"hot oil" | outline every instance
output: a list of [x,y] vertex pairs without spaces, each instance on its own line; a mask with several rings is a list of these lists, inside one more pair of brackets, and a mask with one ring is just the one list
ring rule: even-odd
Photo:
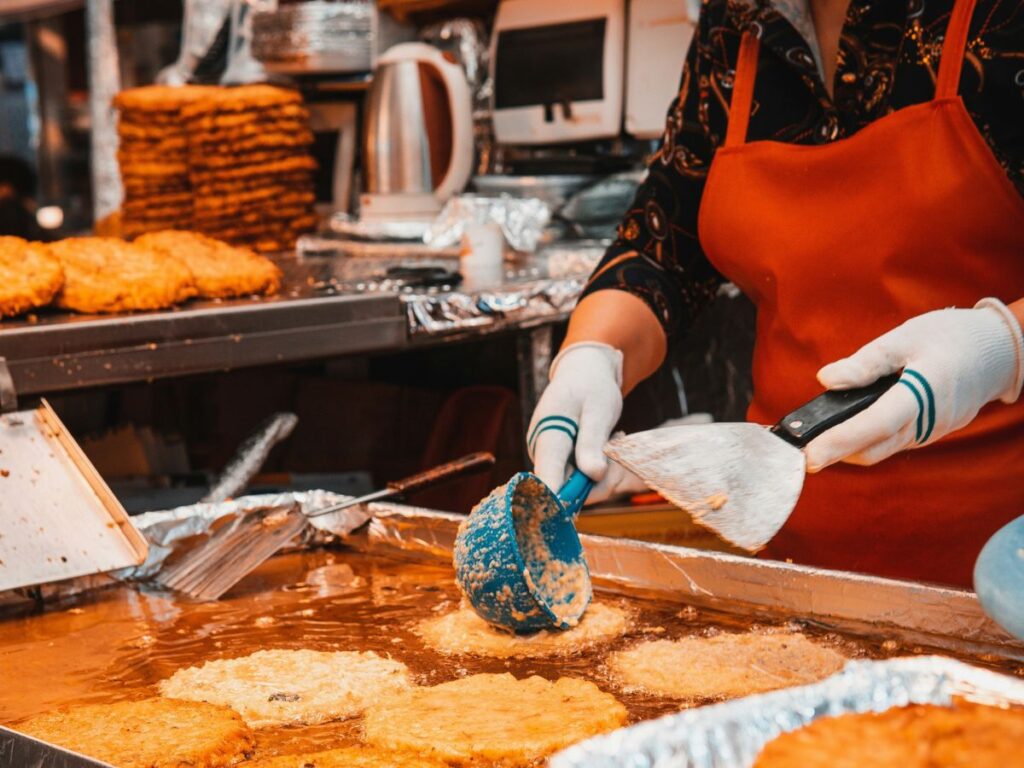
[[[643,639],[672,638],[693,634],[751,630],[753,623],[729,615],[662,601],[597,596],[624,606],[633,617],[630,633],[615,642],[571,657],[554,660],[502,660],[444,656],[427,648],[413,630],[418,621],[458,607],[459,597],[451,569],[441,565],[401,562],[340,550],[319,550],[280,556],[267,562],[217,602],[197,604],[167,593],[115,587],[56,604],[41,612],[11,616],[0,622],[0,723],[8,724],[64,705],[114,702],[158,695],[156,684],[179,669],[213,659],[243,656],[262,649],[372,650],[407,663],[421,684],[433,685],[467,674],[508,671],[519,677],[536,674],[552,680],[564,675],[585,678],[617,696],[628,708],[631,721],[651,718],[702,702],[681,702],[617,690],[602,664],[607,652]],[[332,748],[359,742],[359,719],[308,727],[281,727],[259,730],[258,755],[284,754]],[[878,658],[924,652],[888,641],[864,642],[800,627],[850,656]]]

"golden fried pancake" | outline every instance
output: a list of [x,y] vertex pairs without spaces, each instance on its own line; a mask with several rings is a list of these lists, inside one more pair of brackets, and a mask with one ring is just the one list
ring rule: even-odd
[[447,763],[410,753],[376,749],[369,747],[351,747],[298,755],[288,755],[261,759],[245,764],[245,768],[395,768],[399,766],[403,768],[446,768]]
[[677,640],[648,641],[612,654],[608,662],[611,672],[624,689],[683,699],[731,698],[818,681],[838,671],[847,660],[840,653],[816,643],[799,633],[787,632],[726,634],[709,637],[688,637]]
[[951,707],[919,705],[893,709],[880,713],[851,714],[820,719],[803,728],[783,734],[766,745],[754,764],[754,768],[913,768],[1007,768],[1024,765],[1024,711],[1002,709],[960,702]]
[[356,716],[372,701],[384,695],[406,690],[412,684],[406,665],[370,652],[323,652],[308,650],[269,650],[256,652],[243,658],[210,661],[200,666],[180,670],[159,684],[159,690],[164,696],[222,704],[234,708],[253,728],[282,724],[313,724]]
[[525,762],[538,759],[588,737],[615,729],[626,722],[627,710],[612,696],[588,681],[566,677],[552,682],[536,676],[518,680],[509,673],[474,675],[432,687],[416,688],[377,700],[366,711],[364,732],[367,743],[388,749],[410,750],[433,757],[454,761],[484,760]]
[[628,627],[628,617],[623,609],[603,603],[595,603],[590,606],[577,626],[565,631],[542,631],[528,635],[515,635],[496,629],[483,620],[470,607],[463,607],[451,613],[422,621],[416,630],[428,646],[442,653],[487,656],[497,658],[531,658],[576,655],[601,643],[607,642],[623,635]]
[[220,111],[208,112],[195,111],[188,108],[182,110],[182,118],[186,130],[190,136],[196,133],[208,134],[237,131],[247,126],[270,126],[295,121],[308,122],[310,112],[301,104],[296,103],[264,108],[232,112],[224,112]]
[[60,263],[50,256],[43,245],[29,242],[17,237],[0,236],[0,317],[17,315],[23,312],[49,304],[63,284],[64,276]]
[[217,89],[210,93],[204,94],[202,99],[193,101],[187,108],[186,115],[190,117],[215,113],[273,109],[288,105],[302,104],[302,98],[298,91],[265,84],[253,84]]
[[151,113],[171,113],[175,115],[183,105],[214,95],[222,89],[216,86],[207,86],[189,85],[179,86],[157,85],[149,85],[123,90],[114,97],[113,104],[115,109]]
[[258,176],[273,176],[279,174],[290,174],[296,171],[314,171],[317,167],[315,160],[307,154],[300,154],[288,158],[269,161],[251,165],[212,170],[199,170],[193,169],[190,173],[190,178],[195,185],[228,180],[241,180]]
[[64,239],[47,245],[48,252],[59,260],[65,272],[65,284],[57,296],[57,304],[61,307],[87,313],[114,312],[166,308],[197,294],[191,273],[181,262],[154,251],[115,238],[85,237]]
[[113,704],[82,706],[38,716],[13,726],[16,730],[121,768],[215,768],[232,765],[251,752],[255,744],[254,736],[238,714],[227,707],[163,698],[154,698]]
[[200,296],[208,298],[223,298],[248,295],[260,293],[269,295],[279,291],[282,276],[279,268],[270,260],[247,249],[235,247],[195,232],[175,230],[166,230],[143,235],[135,241],[138,245],[181,260],[192,273]]

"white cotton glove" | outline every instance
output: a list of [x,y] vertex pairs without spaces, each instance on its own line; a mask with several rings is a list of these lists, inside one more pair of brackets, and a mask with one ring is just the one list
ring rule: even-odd
[[595,482],[602,481],[607,471],[609,463],[602,450],[621,414],[622,406],[622,352],[608,345],[595,342],[580,342],[563,349],[552,362],[549,375],[550,381],[535,409],[527,432],[528,452],[534,464],[534,471],[548,486],[557,491],[571,472],[570,457],[574,457],[576,466]]
[[903,369],[902,379],[869,408],[813,440],[806,448],[808,472],[815,472],[839,461],[870,466],[904,449],[928,445],[971,422],[983,406],[997,399],[1010,404],[1018,399],[1024,379],[1024,341],[1019,323],[1007,307],[995,298],[985,298],[972,309],[947,309],[930,312],[912,319],[861,348],[851,356],[821,368],[817,378],[827,389],[847,389],[868,385],[883,376]]

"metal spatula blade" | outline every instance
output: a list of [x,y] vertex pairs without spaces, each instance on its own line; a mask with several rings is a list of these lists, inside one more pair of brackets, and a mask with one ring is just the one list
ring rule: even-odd
[[[156,582],[162,586],[181,592],[200,600],[216,600],[301,531],[310,519],[376,500],[390,498],[431,486],[437,482],[492,466],[496,459],[489,453],[480,452],[468,455],[409,477],[389,483],[385,489],[362,497],[351,499],[317,510],[304,512],[298,503],[249,510],[213,534],[206,542],[157,575]],[[370,516],[352,515],[329,529],[336,535],[345,535],[366,522]]]
[[712,529],[726,540],[751,551],[762,549],[787,520],[801,493],[805,472],[805,460],[802,451],[780,439],[762,426],[746,423],[731,424],[687,425],[653,430],[615,438],[606,446],[605,453],[612,459],[636,474],[668,500],[686,511],[700,524]]
[[207,541],[173,565],[161,571],[156,578],[157,583],[167,588],[184,593],[198,600],[216,600],[245,576],[265,561],[302,530],[307,521],[298,504],[294,503],[289,505],[259,508],[245,512],[213,534]]
[[753,552],[762,549],[786,523],[802,492],[806,463],[802,448],[818,436],[867,408],[899,381],[900,374],[890,374],[863,388],[827,391],[786,416],[770,429],[751,423],[725,423],[671,427],[615,438],[604,448],[607,455],[630,470],[673,503],[690,513],[696,521],[710,528],[731,543]]

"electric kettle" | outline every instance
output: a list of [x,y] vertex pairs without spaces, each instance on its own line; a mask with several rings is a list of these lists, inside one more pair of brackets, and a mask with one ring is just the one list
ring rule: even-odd
[[378,60],[367,99],[363,145],[365,192],[360,199],[362,220],[432,220],[449,197],[463,190],[472,172],[474,151],[470,88],[461,67],[451,61],[438,49],[423,43],[402,43],[387,50]]

